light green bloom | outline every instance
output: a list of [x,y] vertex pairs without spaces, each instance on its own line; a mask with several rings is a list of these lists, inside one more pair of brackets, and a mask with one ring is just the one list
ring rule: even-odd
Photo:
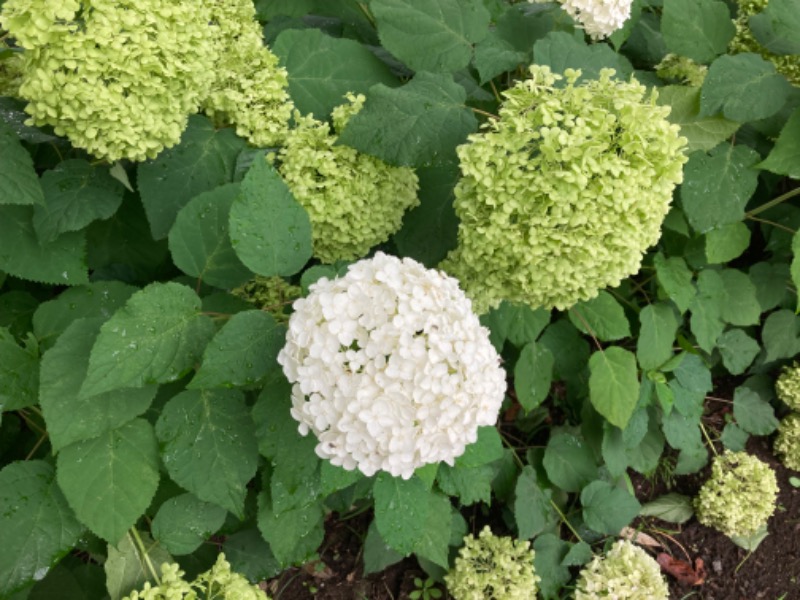
[[626,600],[667,600],[669,596],[669,589],[657,562],[642,549],[626,540],[618,540],[604,557],[597,556],[581,571],[575,594],[575,600],[598,600],[605,599]]
[[257,275],[255,278],[232,290],[232,294],[249,302],[272,315],[278,322],[287,323],[290,316],[285,310],[291,305],[293,301],[302,296],[302,290],[300,286],[291,285],[281,276],[265,277]]
[[[350,147],[336,144],[337,137],[328,124],[295,112],[296,127],[289,132],[285,144],[277,154],[278,169],[296,199],[306,210],[311,220],[314,255],[326,263],[363,257],[372,247],[385,241],[400,228],[405,211],[420,203],[417,197],[418,179],[413,170],[405,167],[393,167],[374,157],[361,153]],[[348,103],[333,110],[333,120],[338,133],[363,104],[364,96],[347,95]]]
[[796,471],[800,471],[800,413],[791,413],[780,422],[778,429],[778,433],[774,445],[774,449],[777,454],[782,457],[782,463],[788,468]]
[[657,74],[660,78],[668,80],[677,80],[693,87],[701,87],[708,72],[708,67],[704,65],[696,63],[690,58],[674,54],[667,54],[655,68]]
[[700,523],[715,528],[730,537],[749,537],[766,523],[775,510],[778,490],[776,475],[770,467],[755,457],[744,452],[733,452],[728,451],[714,459],[711,476],[701,488],[694,502],[696,514]]
[[147,581],[141,590],[133,592],[122,600],[269,600],[268,596],[257,586],[251,584],[241,575],[231,571],[230,565],[225,559],[224,554],[220,554],[214,566],[208,571],[200,575],[193,582],[188,582],[183,578],[185,574],[180,568],[178,564],[164,564],[161,568],[162,574],[160,586],[153,586]]
[[[13,52],[13,54],[4,58],[0,58],[0,96],[18,97],[20,85],[22,84],[24,73],[24,57],[22,53],[18,52]],[[8,50],[8,46],[4,42],[0,41],[0,53]]]
[[776,382],[776,393],[779,399],[793,410],[800,411],[800,366],[796,362],[790,367],[784,367]]
[[638,271],[643,253],[659,239],[661,222],[667,214],[675,185],[681,181],[686,139],[679,136],[679,128],[665,120],[670,108],[656,105],[656,92],[647,93],[646,88],[634,80],[623,82],[613,79],[614,70],[604,69],[598,79],[575,85],[580,72],[567,69],[564,80],[544,66],[530,66],[530,77],[507,91],[498,116],[458,149],[462,176],[455,189],[455,210],[460,219],[458,246],[443,263],[441,267],[459,279],[480,314],[506,300],[539,307],[563,309],[596,296],[599,291]]
[[530,547],[530,542],[526,540],[516,540],[510,537],[495,536],[487,525],[476,538],[472,535],[467,536],[452,569],[444,578],[450,595],[457,600],[533,600],[536,596],[538,583],[541,579],[535,574],[533,563],[535,553]]

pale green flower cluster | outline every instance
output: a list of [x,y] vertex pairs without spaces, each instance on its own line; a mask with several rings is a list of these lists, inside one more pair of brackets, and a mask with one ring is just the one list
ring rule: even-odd
[[778,429],[778,434],[775,441],[774,449],[777,454],[782,457],[782,463],[788,468],[796,471],[800,471],[800,413],[791,413],[780,422]]
[[[19,96],[19,88],[23,81],[24,67],[24,56],[20,52],[15,52],[10,56],[0,59],[0,96],[4,96],[15,97]],[[8,50],[8,46],[4,42],[0,41],[0,54]]]
[[[328,124],[295,112],[296,127],[290,130],[284,145],[277,154],[278,169],[296,199],[306,210],[311,219],[314,255],[326,263],[362,257],[374,246],[387,240],[389,236],[400,228],[404,211],[420,203],[417,197],[418,179],[413,170],[405,167],[393,167],[374,157],[361,153],[350,147],[336,144],[337,137]],[[349,104],[334,109],[332,116],[337,132],[341,131],[348,119],[360,109],[365,97],[348,95]]]
[[458,149],[462,176],[455,189],[455,208],[460,221],[458,246],[441,266],[460,280],[480,314],[506,300],[541,307],[563,309],[595,296],[604,287],[617,285],[622,279],[638,271],[643,253],[659,239],[661,223],[668,212],[674,186],[681,181],[686,141],[666,118],[670,108],[656,105],[656,92],[649,93],[638,81],[623,82],[614,79],[614,70],[604,69],[598,79],[575,85],[581,72],[567,69],[564,80],[545,66],[532,65],[529,77],[505,92],[499,116]]
[[778,72],[782,73],[794,86],[800,86],[800,55],[781,55],[775,54],[766,49],[757,41],[748,24],[750,17],[763,11],[768,6],[768,0],[738,0],[739,11],[734,23],[736,27],[736,34],[729,44],[728,50],[732,54],[749,52],[759,54],[766,60],[772,62]]
[[775,510],[778,488],[775,472],[765,463],[745,452],[735,452],[727,451],[714,459],[711,476],[701,488],[694,502],[696,514],[700,523],[715,528],[730,537],[747,537],[752,535],[765,525]]
[[232,294],[249,302],[271,314],[279,322],[288,323],[290,315],[284,310],[291,305],[293,301],[302,296],[302,291],[301,287],[289,284],[284,278],[279,276],[269,277],[258,276],[239,287],[231,290]]
[[186,574],[180,569],[178,564],[165,564],[161,566],[162,574],[160,586],[153,586],[147,581],[142,590],[133,592],[122,600],[263,600],[269,600],[268,596],[256,586],[251,584],[241,575],[231,571],[230,565],[225,559],[224,554],[220,554],[214,566],[208,571],[200,575],[193,582],[188,582],[182,577]]
[[668,80],[677,80],[693,87],[701,87],[708,72],[708,67],[697,63],[690,58],[670,53],[665,56],[662,60],[655,68],[657,74],[660,78]]
[[779,399],[782,401],[794,411],[800,411],[800,366],[796,362],[790,367],[784,367],[776,382],[776,393]]
[[642,549],[627,540],[618,540],[604,557],[596,556],[582,571],[579,577],[575,594],[575,600],[600,600],[604,599],[627,600],[667,600],[669,596],[669,589],[657,562]]
[[467,536],[452,569],[444,578],[450,595],[457,600],[533,600],[536,596],[538,583],[541,579],[535,574],[533,563],[535,553],[530,547],[530,542],[526,540],[516,540],[510,537],[495,536],[487,525],[476,538],[472,535]]
[[25,110],[31,115],[30,124],[52,125],[57,135],[66,135],[75,146],[111,161],[119,159],[144,160],[177,143],[191,113],[195,111],[213,79],[216,53],[212,42],[208,11],[204,3],[187,3],[179,0],[90,0],[59,2],[48,0],[7,0],[3,6],[0,22],[24,49],[24,79],[18,93],[29,102]]
[[261,28],[255,18],[255,7],[252,0],[206,0],[210,6],[212,26],[214,24],[218,59],[214,67],[217,75],[203,103],[203,108],[207,114],[220,124],[235,124],[237,133],[259,148],[281,144],[285,137],[293,108],[287,89],[288,82],[286,70],[279,66],[278,59],[263,43]]

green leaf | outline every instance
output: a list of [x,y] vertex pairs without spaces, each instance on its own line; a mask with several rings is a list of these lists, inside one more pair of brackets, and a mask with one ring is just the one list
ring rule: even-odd
[[699,233],[704,233],[712,229],[743,220],[745,206],[757,187],[758,173],[753,167],[760,159],[758,153],[746,146],[740,145],[720,144],[708,154],[700,152],[692,154],[684,168],[684,182],[680,189],[680,195],[684,213],[691,226]]
[[727,424],[724,428],[720,438],[726,449],[736,452],[744,451],[748,440],[749,440],[749,434],[742,429],[735,423],[732,422]]
[[533,544],[535,553],[534,562],[535,573],[542,579],[539,583],[539,590],[544,600],[556,600],[562,597],[561,588],[572,579],[572,575],[568,567],[564,566],[563,562],[569,551],[570,545],[554,534],[547,533],[537,537]]
[[248,171],[241,184],[241,193],[233,202],[230,211],[230,234],[232,246],[241,262],[253,272],[266,277],[278,275],[285,276],[292,275],[301,270],[312,255],[311,224],[307,213],[294,197],[286,184],[275,169],[264,160],[256,160]]
[[735,389],[733,403],[734,416],[739,426],[748,433],[755,435],[767,435],[773,432],[778,426],[778,421],[774,415],[774,411],[770,403],[760,397],[756,391],[746,386],[740,386]]
[[551,492],[544,490],[539,486],[536,473],[532,466],[526,465],[520,473],[516,483],[512,508],[517,527],[517,538],[522,539],[530,539],[539,534],[555,521],[557,517],[550,504]]
[[624,473],[628,466],[628,462],[625,450],[626,450],[623,438],[622,430],[612,425],[606,421],[603,425],[603,438],[601,444],[601,454],[607,468],[612,477],[619,477]]
[[726,224],[720,228],[708,231],[705,236],[705,248],[706,258],[709,264],[719,264],[728,262],[740,256],[749,246],[751,237],[750,230],[745,223],[740,222]]
[[201,500],[217,504],[242,518],[247,484],[254,476],[257,468],[258,452],[255,429],[242,393],[237,390],[192,391],[183,391],[166,403],[156,424],[156,434],[159,440],[162,458],[167,471],[173,480]]
[[545,450],[543,462],[548,477],[555,485],[568,492],[577,492],[591,481],[597,478],[597,468],[592,450],[581,437],[565,431],[557,431],[551,435]]
[[489,504],[491,500],[491,483],[495,474],[494,468],[489,465],[485,465],[474,467],[451,467],[446,464],[441,464],[438,468],[436,479],[439,487],[446,495],[458,498],[461,506],[469,506],[481,502]]
[[700,88],[673,85],[663,87],[658,89],[658,104],[670,107],[669,121],[680,126],[680,134],[688,140],[686,152],[690,154],[700,150],[708,152],[736,132],[740,124],[718,116],[700,116]]
[[602,341],[615,341],[630,336],[630,325],[619,302],[608,292],[601,291],[596,297],[590,300],[580,302],[569,310],[569,318],[578,330],[593,335]]
[[722,319],[729,324],[740,326],[755,325],[760,322],[761,309],[757,298],[755,286],[746,274],[736,269],[724,269],[719,272],[724,287],[725,301],[721,303],[720,310]]
[[0,546],[0,596],[7,598],[30,582],[42,579],[49,569],[67,552],[74,546],[84,529],[76,519],[55,482],[54,469],[45,461],[31,460],[6,464],[0,472],[0,538],[3,542]]
[[629,447],[626,451],[627,456],[630,467],[639,473],[644,474],[652,474],[657,467],[664,449],[664,437],[658,424],[656,419],[651,415],[646,422],[647,431],[645,435],[635,447]]
[[53,450],[57,452],[72,443],[92,439],[112,429],[117,428],[145,412],[156,395],[157,387],[152,386],[136,389],[123,389],[106,392],[87,398],[79,393],[87,372],[90,352],[104,319],[77,319],[65,331],[55,344],[43,357],[41,367],[41,379],[40,402]]
[[761,307],[762,312],[766,312],[780,305],[788,294],[788,284],[790,280],[790,269],[788,264],[773,262],[759,262],[750,267],[749,272],[750,279],[756,287],[758,301]]
[[657,518],[670,523],[683,524],[693,517],[694,513],[692,500],[690,497],[676,493],[668,493],[643,505],[638,513],[642,516],[649,516]]
[[142,419],[135,419],[116,429],[108,431],[93,439],[75,443],[62,449],[57,458],[57,477],[59,485],[76,515],[94,533],[112,544],[118,543],[129,528],[133,526],[148,506],[156,490],[159,480],[159,465],[156,440],[151,424]]
[[640,510],[641,506],[634,496],[623,490],[613,486],[607,482],[599,480],[588,484],[581,492],[582,513],[586,525],[594,531],[610,535],[616,535],[636,517]]
[[774,146],[765,160],[759,163],[756,167],[781,175],[786,175],[794,179],[800,179],[800,107],[793,112],[784,126]]
[[42,175],[41,183],[44,194],[44,202],[34,207],[33,224],[39,240],[44,243],[52,243],[61,233],[80,230],[93,221],[110,218],[121,205],[124,192],[123,186],[109,174],[108,169],[104,167],[94,167],[85,160],[73,159],[59,163],[54,169],[47,171]]
[[741,123],[763,119],[772,116],[782,108],[792,88],[785,78],[778,73],[772,63],[751,52],[732,55],[724,55],[715,60],[710,66],[701,90],[701,116],[713,115],[721,111],[726,118]]
[[[0,327],[7,327],[11,333],[19,338],[24,338],[28,332],[32,331],[32,317],[39,305],[39,299],[28,292],[20,290],[12,290],[4,293],[0,293]],[[6,275],[0,273],[0,287]],[[41,340],[37,340],[41,344]]]
[[117,545],[108,544],[107,557],[104,566],[106,577],[106,584],[111,600],[121,600],[135,590],[140,590],[148,580],[153,585],[157,585],[149,566],[148,561],[160,572],[160,566],[165,563],[173,563],[174,559],[144,532],[138,532],[147,554],[142,555],[139,548],[129,531]]
[[[791,247],[792,251],[792,261],[790,267],[790,271],[791,279],[794,284],[796,289],[800,289],[800,232],[796,232],[792,238],[792,243]],[[798,298],[797,304],[798,310],[795,311],[800,313],[800,298]]]
[[237,156],[245,146],[245,141],[236,136],[232,128],[216,130],[211,121],[203,116],[195,115],[190,117],[188,126],[177,146],[162,151],[155,160],[144,162],[138,168],[137,182],[150,226],[153,238],[157,240],[166,238],[180,210],[196,195],[232,181]]
[[0,173],[0,204],[29,205],[43,204],[44,200],[43,191],[33,163],[32,157],[20,142],[12,127],[0,118],[0,164],[4,165]]
[[231,565],[232,570],[242,574],[250,581],[263,581],[278,575],[282,569],[273,555],[270,547],[260,534],[257,529],[248,529],[226,536],[222,549],[227,560]]
[[611,347],[605,350],[593,353],[589,361],[590,376],[589,380],[590,400],[595,409],[612,424],[624,429],[635,409],[638,400],[639,390],[639,382],[637,374],[636,359],[633,353],[620,347]]
[[61,285],[77,285],[88,283],[88,273],[85,261],[85,232],[71,232],[60,236],[51,243],[40,244],[33,226],[33,208],[26,206],[14,206],[0,205],[0,270],[19,278],[46,284]]
[[363,558],[365,575],[375,573],[382,571],[387,567],[402,560],[405,557],[389,546],[381,536],[373,519],[369,526],[364,544],[364,549]]
[[469,468],[489,464],[502,458],[503,452],[503,446],[501,437],[497,430],[494,426],[484,426],[478,428],[478,438],[474,443],[467,445],[463,454],[456,459],[455,466]]
[[28,344],[24,347],[20,346],[8,329],[0,326],[0,412],[17,410],[36,404],[38,400],[39,384],[39,356],[38,349],[35,344]]
[[379,38],[385,49],[416,71],[426,71],[449,73],[460,70],[469,64],[472,53],[472,44],[479,42],[487,35],[490,16],[480,0],[371,0],[370,8],[376,20]]
[[291,416],[290,412],[292,404],[292,386],[286,379],[282,371],[276,369],[269,376],[252,410],[252,417],[256,427],[256,435],[259,453],[269,459],[274,460],[283,447],[292,447],[300,436],[298,432],[298,424]]
[[170,554],[179,556],[192,553],[207,539],[223,525],[226,515],[225,509],[213,504],[201,501],[191,494],[187,493],[169,499],[161,505],[152,522],[152,535]]
[[656,303],[644,307],[639,315],[641,326],[639,336],[637,340],[636,354],[640,365],[644,370],[651,370],[656,369],[673,356],[673,347],[675,340],[675,336],[679,326],[679,322],[671,305],[666,303]]
[[685,354],[679,365],[675,368],[674,373],[676,379],[684,389],[697,394],[705,394],[709,392],[713,389],[713,383],[710,370],[699,356],[695,354]]
[[728,44],[736,32],[728,7],[724,2],[717,0],[668,0],[664,3],[661,27],[661,31],[668,50],[673,53],[687,57],[699,63],[709,63],[717,56],[726,52]]
[[526,411],[531,411],[542,403],[548,396],[552,382],[554,361],[553,354],[545,347],[540,344],[533,342],[524,346],[514,368],[514,386],[519,402]]
[[479,75],[481,84],[485,84],[498,75],[511,70],[526,62],[527,58],[526,53],[518,50],[509,42],[501,37],[496,31],[490,31],[489,35],[476,45],[474,51],[474,65]]
[[562,561],[563,566],[582,566],[591,561],[594,556],[590,545],[583,540],[572,545],[569,551]]
[[252,272],[243,265],[234,251],[229,236],[229,216],[232,204],[240,191],[240,184],[227,184],[210,191],[199,194],[178,212],[175,222],[169,233],[169,248],[176,266],[188,275],[198,278],[207,284],[225,289],[229,289],[242,284],[252,278]]
[[275,368],[277,356],[285,341],[285,327],[278,324],[270,314],[259,310],[251,310],[234,314],[211,340],[206,348],[201,365],[188,387],[192,389],[257,385],[262,381],[269,371]]
[[455,160],[455,146],[464,142],[469,134],[477,130],[478,124],[473,112],[464,105],[466,98],[466,91],[448,75],[438,75],[420,71],[404,86],[394,89],[381,85],[372,86],[363,109],[350,120],[338,139],[339,143],[350,146],[362,152],[373,155],[392,165],[419,167],[435,163],[443,163]]
[[681,257],[664,258],[660,253],[655,256],[654,263],[658,280],[667,295],[676,305],[681,313],[685,312],[691,304],[696,292],[692,284],[693,274]]
[[196,363],[203,348],[213,334],[213,325],[209,317],[200,313],[201,301],[190,288],[176,283],[152,283],[134,294],[101,328],[100,333],[90,355],[88,372],[80,393],[87,397],[117,389],[174,381],[183,376]]
[[272,506],[272,510],[276,515],[291,510],[312,504],[321,494],[320,459],[314,454],[317,441],[314,435],[302,437],[298,434],[289,438],[289,442],[281,445],[273,462],[274,470],[270,479],[270,487]]
[[726,327],[722,317],[722,307],[726,300],[724,283],[719,273],[711,270],[703,270],[698,277],[698,294],[691,303],[690,308],[691,313],[690,326],[700,348],[710,354],[716,345],[716,341]]
[[732,329],[723,333],[717,340],[717,347],[720,352],[724,367],[733,375],[740,375],[748,368],[760,351],[760,346],[755,340],[746,333],[740,329]]
[[700,423],[700,415],[696,414],[689,417],[686,416],[679,411],[675,410],[662,417],[662,429],[665,435],[667,441],[673,448],[683,450],[690,450],[695,449],[702,445],[702,435],[699,427]]
[[761,332],[762,343],[766,352],[764,359],[765,364],[783,358],[792,358],[800,352],[800,340],[798,336],[798,319],[792,311],[784,309],[774,312],[767,317]]
[[297,108],[304,114],[313,114],[317,120],[326,120],[334,107],[342,104],[347,93],[366,94],[372,85],[380,83],[390,87],[397,86],[397,81],[387,66],[364,46],[351,39],[330,37],[318,29],[292,30],[283,31],[277,38],[271,48],[288,72],[289,92]]
[[586,81],[599,78],[600,71],[605,68],[615,68],[617,78],[625,80],[632,74],[633,68],[629,61],[623,55],[615,53],[608,44],[596,44],[588,45],[571,34],[561,31],[552,31],[540,40],[536,41],[533,47],[534,60],[536,64],[549,66],[554,73],[562,73],[567,69],[581,69],[581,76],[578,81]]
[[800,0],[771,0],[763,11],[749,18],[748,24],[757,41],[770,52],[775,54],[800,55]]

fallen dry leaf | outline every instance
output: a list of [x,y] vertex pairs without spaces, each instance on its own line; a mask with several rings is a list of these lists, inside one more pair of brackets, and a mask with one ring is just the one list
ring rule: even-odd
[[649,535],[638,531],[629,527],[625,527],[620,531],[619,536],[630,541],[640,545],[656,548],[662,547],[662,545],[655,539]]
[[689,562],[674,558],[665,553],[660,553],[657,557],[657,561],[663,570],[671,575],[684,585],[698,586],[703,584],[706,576],[706,570],[704,566],[704,562],[700,557],[695,560],[694,568]]

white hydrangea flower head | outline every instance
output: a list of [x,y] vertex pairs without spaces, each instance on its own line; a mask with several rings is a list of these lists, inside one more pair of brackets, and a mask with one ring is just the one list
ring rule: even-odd
[[779,399],[782,401],[794,411],[800,411],[800,365],[795,362],[791,367],[786,366],[782,369],[781,373],[776,382],[776,393]]
[[702,486],[694,502],[696,515],[700,523],[715,528],[730,537],[738,536],[749,537],[765,525],[775,510],[777,496],[779,491],[774,470],[756,457],[743,452],[727,452],[714,458],[711,477]]
[[800,471],[800,413],[791,413],[780,422],[778,429],[778,433],[774,445],[775,452],[782,458],[782,462],[786,467],[795,471]]
[[495,536],[487,525],[476,538],[471,534],[464,538],[464,544],[460,550],[453,567],[444,578],[450,595],[456,600],[535,600],[540,579],[535,573],[533,561],[535,556],[528,540],[519,540],[505,536]]
[[[361,153],[350,147],[337,144],[337,136],[332,133],[329,124],[295,112],[295,127],[288,134],[285,144],[277,154],[278,169],[294,196],[307,212],[311,221],[314,255],[327,264],[340,260],[354,260],[367,254],[371,248],[385,241],[400,228],[404,212],[420,203],[417,196],[418,179],[414,171],[406,167],[394,167],[373,156]],[[348,94],[346,103],[334,109],[332,115],[336,132],[341,131],[349,119],[361,109],[365,100],[364,96]]]
[[604,557],[596,556],[580,573],[575,594],[575,600],[606,600],[612,598],[616,600],[669,600],[669,590],[658,563],[641,548],[626,540],[618,540]]
[[25,109],[31,116],[29,124],[52,125],[57,135],[66,135],[74,145],[100,158],[112,161],[124,158],[139,161],[154,157],[164,148],[177,144],[191,114],[195,111],[214,78],[215,48],[212,42],[206,3],[187,3],[180,0],[90,0],[59,2],[43,0],[11,0],[4,4],[0,21],[24,48],[24,77],[18,93],[28,102]]
[[626,82],[613,79],[614,70],[603,70],[599,79],[576,84],[580,71],[567,70],[563,78],[544,66],[532,65],[529,77],[507,91],[498,116],[457,149],[462,176],[455,188],[455,209],[460,221],[457,248],[450,253],[441,267],[459,279],[480,314],[506,300],[538,307],[563,309],[596,296],[600,290],[638,272],[644,252],[659,240],[662,222],[670,207],[674,186],[681,182],[686,139],[679,136],[679,128],[666,120],[670,108],[656,105],[656,95],[634,80]]
[[561,0],[562,7],[585,31],[592,39],[597,40],[607,37],[622,27],[630,17],[632,0]]
[[401,259],[380,253],[352,264],[344,277],[331,280],[323,278],[310,286],[308,296],[295,301],[284,346],[277,359],[292,384],[292,414],[303,436],[313,431],[317,438],[316,454],[349,471],[357,468],[369,477],[380,470],[408,479],[420,466],[441,461],[452,464],[476,438],[478,426],[494,425],[507,386],[499,357],[456,280],[408,258]]
[[283,143],[294,106],[288,94],[288,78],[286,70],[280,66],[278,58],[264,45],[261,27],[256,19],[255,7],[252,0],[215,0],[209,3],[218,59],[214,68],[216,77],[203,102],[204,111],[219,124],[234,124],[237,134],[259,147],[269,147]]

